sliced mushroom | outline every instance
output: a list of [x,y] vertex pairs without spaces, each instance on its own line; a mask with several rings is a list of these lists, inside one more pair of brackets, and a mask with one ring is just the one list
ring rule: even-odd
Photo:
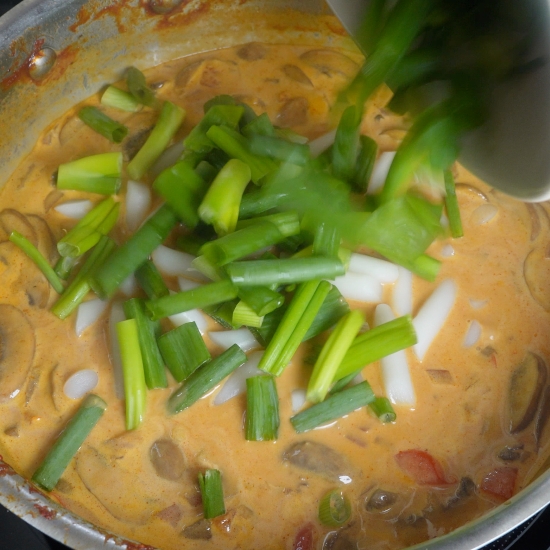
[[311,81],[303,71],[297,65],[287,64],[282,67],[282,71],[284,72],[287,77],[294,81],[304,85],[311,88],[313,85]]
[[19,425],[14,425],[16,426],[11,426],[7,428],[4,430],[4,434],[9,437],[19,437]]
[[26,217],[29,222],[35,231],[37,236],[37,247],[43,256],[48,260],[50,264],[54,264],[57,260],[59,256],[57,249],[57,242],[48,223],[40,216],[33,214],[28,214]]
[[268,51],[268,49],[265,45],[256,42],[252,42],[245,45],[238,49],[236,53],[238,57],[246,61],[254,61],[259,60],[264,58]]
[[352,539],[349,535],[344,532],[340,531],[333,531],[327,535],[323,543],[323,550],[357,550],[358,546],[358,543]]
[[540,408],[537,418],[535,428],[535,440],[538,449],[543,445],[543,439],[546,439],[545,434],[545,429],[548,425],[548,421],[550,418],[550,385],[544,391]]
[[399,499],[399,494],[381,489],[376,489],[365,502],[365,509],[370,512],[377,513],[385,513],[389,512]]
[[540,247],[536,247],[526,257],[523,268],[524,278],[531,295],[536,302],[544,309],[550,312],[550,263],[549,252],[546,248]]
[[293,444],[283,452],[282,459],[297,467],[311,472],[331,480],[343,480],[343,478],[352,478],[352,468],[346,458],[329,447],[320,443],[309,441],[301,441]]
[[280,109],[276,119],[278,125],[284,128],[299,126],[306,124],[308,119],[308,115],[309,103],[307,99],[303,97],[294,97],[296,98],[289,99]]
[[25,314],[15,307],[7,304],[0,304],[0,403],[16,396],[21,390],[26,380],[34,358],[35,350],[35,338],[33,328]]
[[0,214],[0,227],[4,233],[0,240],[7,240],[12,232],[16,231],[26,238],[35,246],[37,246],[37,236],[35,230],[24,215],[13,209],[8,208],[1,211]]
[[180,505],[174,503],[156,514],[159,518],[167,522],[175,528],[181,519],[183,515],[183,511]]
[[203,60],[199,60],[190,64],[185,67],[176,75],[175,82],[176,86],[183,88],[187,85],[190,80],[192,76],[199,68],[203,62]]
[[333,50],[323,49],[321,50],[313,50],[303,53],[300,57],[301,60],[325,74],[331,76],[337,74],[351,79],[357,72],[359,68],[357,64],[351,58]]
[[528,458],[531,453],[524,450],[524,444],[519,444],[514,446],[506,446],[501,450],[497,456],[499,459],[505,462],[513,462],[518,460],[522,462]]
[[536,240],[540,233],[541,228],[541,224],[539,216],[537,210],[532,203],[524,203],[529,215],[531,223],[531,231],[530,238],[531,242]]
[[471,478],[467,477],[462,477],[460,482],[453,496],[449,498],[447,502],[444,506],[445,509],[450,509],[467,502],[469,498],[475,494],[476,488],[476,484]]
[[180,479],[187,467],[185,457],[180,448],[171,440],[166,438],[162,438],[155,441],[150,449],[150,460],[157,474],[162,478],[173,481]]
[[192,540],[209,540],[212,538],[211,525],[211,521],[203,518],[188,526],[183,529],[182,534],[185,538]]
[[48,213],[50,209],[54,206],[63,198],[64,194],[60,191],[56,189],[50,192],[45,198],[43,203],[44,205],[44,209],[45,213]]
[[30,374],[25,392],[25,405],[29,404],[39,383],[41,376],[42,368],[36,365],[31,369]]
[[125,140],[122,147],[125,159],[126,160],[130,160],[134,157],[144,144],[149,136],[154,126],[150,126],[139,130]]
[[441,384],[446,385],[453,384],[453,379],[451,374],[448,370],[442,369],[427,369],[426,371],[432,381],[436,384]]
[[509,403],[510,433],[516,434],[522,431],[529,426],[535,416],[547,378],[547,368],[543,359],[539,356],[531,352],[528,352],[523,362],[516,367],[513,372],[510,383],[509,392]]

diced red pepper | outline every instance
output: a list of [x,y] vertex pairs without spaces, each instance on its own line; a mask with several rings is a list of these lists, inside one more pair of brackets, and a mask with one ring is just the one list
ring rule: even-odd
[[415,480],[417,484],[435,486],[448,485],[452,483],[446,479],[445,473],[440,463],[427,452],[419,450],[408,450],[402,451],[395,455],[395,459],[398,465],[404,472],[407,475]]
[[499,467],[485,475],[480,486],[482,491],[504,501],[509,499],[513,496],[518,473],[518,469],[514,467]]
[[308,523],[298,532],[295,538],[293,546],[294,550],[310,550],[313,548],[314,528],[312,523]]

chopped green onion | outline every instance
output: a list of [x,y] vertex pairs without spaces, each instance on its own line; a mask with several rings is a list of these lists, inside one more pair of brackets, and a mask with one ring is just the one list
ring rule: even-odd
[[313,257],[309,258],[243,261],[230,264],[226,267],[226,271],[233,283],[239,286],[265,286],[273,283],[286,284],[307,281],[314,279],[326,278],[332,280],[339,276],[344,275],[345,271],[343,264],[336,258]]
[[247,392],[247,402],[245,436],[246,440],[251,441],[269,441],[277,439],[280,422],[279,413],[279,402],[275,379],[273,376],[260,375],[251,377],[246,380]]
[[442,262],[426,254],[422,254],[409,263],[403,263],[404,266],[415,274],[431,282],[434,282],[438,274],[442,264]]
[[339,257],[341,237],[339,229],[334,225],[327,222],[321,222],[316,228],[312,251],[314,256]]
[[72,271],[79,259],[78,257],[71,257],[67,256],[65,257],[61,256],[54,267],[54,270],[58,277],[66,281],[69,278]]
[[248,137],[248,148],[251,153],[257,155],[264,156],[298,165],[304,165],[308,163],[310,159],[310,151],[308,146],[304,144],[291,143],[283,139],[272,136],[257,134],[250,134]]
[[237,297],[237,289],[229,280],[223,280],[171,295],[162,297],[155,300],[150,300],[146,302],[146,306],[152,319],[156,320],[176,314],[198,308],[199,309],[231,300]]
[[236,159],[231,159],[222,169],[215,178],[198,209],[198,214],[203,221],[214,226],[218,235],[224,235],[234,231],[237,223],[241,198],[245,189],[251,178],[250,168],[244,163]]
[[369,406],[372,412],[378,417],[381,422],[385,423],[394,422],[396,419],[396,414],[389,400],[385,397],[377,397]]
[[200,366],[212,358],[197,327],[195,322],[188,322],[164,334],[158,338],[158,347],[167,366],[177,382],[181,382],[193,373]]
[[122,124],[112,119],[96,107],[90,106],[86,106],[79,111],[78,116],[83,122],[95,131],[109,140],[114,143],[119,143],[128,135],[128,128]]
[[308,138],[299,134],[295,132],[289,128],[285,128],[275,127],[275,135],[280,138],[284,139],[290,142],[297,144],[307,144],[309,140]]
[[207,137],[211,139],[214,144],[225,152],[229,157],[242,161],[250,167],[252,180],[256,185],[266,174],[277,171],[278,165],[272,158],[252,154],[248,149],[247,140],[238,132],[230,128],[223,126],[212,126],[207,133]]
[[154,128],[144,144],[127,166],[127,170],[128,174],[131,179],[139,180],[148,171],[168,145],[182,123],[186,113],[185,110],[174,104],[169,101],[165,101],[156,124]]
[[237,305],[233,311],[232,324],[241,326],[243,325],[257,328],[261,327],[263,320],[263,316],[257,315],[253,309],[244,301],[240,300]]
[[58,189],[69,190],[82,191],[106,195],[112,195],[118,193],[121,183],[121,175],[123,159],[121,151],[113,153],[105,153],[81,158],[71,162],[60,165],[58,169],[57,182]]
[[177,163],[161,172],[155,180],[153,187],[165,200],[168,205],[177,213],[179,218],[188,228],[193,229],[199,221],[198,208],[202,201],[207,190],[204,180],[199,176],[186,160]]
[[463,231],[459,207],[456,192],[454,179],[451,170],[446,170],[444,174],[446,195],[445,202],[452,238],[459,238],[463,236]]
[[72,459],[103,414],[107,406],[101,398],[93,394],[88,394],[81,404],[78,410],[64,429],[32,476],[32,482],[48,492],[53,490]]
[[9,237],[9,240],[22,250],[37,266],[47,279],[58,294],[63,293],[64,287],[61,280],[49,263],[35,246],[26,238],[16,231],[12,231]]
[[263,188],[245,194],[242,199],[239,212],[239,220],[241,220],[264,213],[277,207],[286,202],[289,197],[287,193],[273,194],[265,194]]
[[255,224],[224,236],[214,241],[210,241],[202,247],[200,252],[213,263],[218,266],[223,266],[235,260],[242,258],[267,247],[272,246],[285,238],[276,225],[269,222],[264,222],[260,224]]
[[110,297],[122,282],[140,266],[149,256],[167,237],[177,222],[176,214],[166,205],[164,205],[151,216],[126,243],[114,251],[110,257],[94,276],[94,282],[101,297]]
[[258,368],[276,376],[280,376],[299,346],[323,303],[332,286],[326,281],[313,280],[300,285],[283,317],[260,362]]
[[355,186],[362,192],[366,192],[369,185],[374,165],[376,160],[378,147],[377,143],[371,137],[362,134],[359,138],[360,148],[357,163],[353,180]]
[[87,295],[91,288],[91,279],[96,271],[100,268],[116,247],[115,243],[108,236],[102,236],[82,266],[80,270],[51,309],[52,313],[61,319],[65,319],[74,311]]
[[237,229],[241,229],[267,222],[274,224],[285,237],[289,237],[297,235],[300,233],[300,221],[297,212],[293,210],[264,216],[251,218],[244,220],[239,220],[237,224]]
[[119,88],[113,86],[109,86],[102,95],[101,100],[101,104],[110,107],[129,112],[137,112],[140,108],[140,104],[131,93],[119,89]]
[[217,171],[221,170],[230,159],[230,157],[224,152],[220,149],[216,148],[210,151],[207,155],[206,159]]
[[129,67],[126,72],[126,80],[129,91],[134,98],[140,103],[149,107],[156,108],[160,106],[160,101],[155,97],[153,92],[147,87],[146,80],[144,74],[135,67]]
[[244,111],[243,106],[229,105],[215,105],[209,109],[199,123],[192,129],[190,133],[184,141],[184,145],[186,148],[196,152],[207,153],[213,149],[215,145],[207,135],[207,133],[212,126],[225,126],[236,129]]
[[123,370],[124,385],[126,405],[126,430],[136,429],[141,424],[145,412],[147,387],[145,381],[144,371],[142,357],[140,349],[138,326],[135,319],[129,319],[116,324],[116,329],[120,348]]
[[198,271],[210,279],[214,281],[219,281],[225,278],[223,274],[220,269],[215,266],[204,256],[198,256],[191,262],[191,266]]
[[149,258],[135,271],[135,276],[138,282],[147,295],[149,299],[155,299],[169,295],[169,290],[164,281],[160,273],[154,264]]
[[361,119],[357,115],[357,111],[355,106],[349,106],[342,115],[336,132],[335,141],[332,150],[332,167],[334,176],[339,179],[348,182],[352,182],[355,174],[359,143],[359,128]]
[[195,170],[198,175],[209,185],[215,178],[219,170],[217,169],[211,164],[207,161],[203,160],[196,166]]
[[338,392],[344,389],[357,375],[361,373],[363,369],[361,368],[353,372],[337,381],[332,387],[329,392],[330,396],[331,395]]
[[215,469],[207,469],[204,474],[199,472],[198,477],[203,505],[204,517],[207,519],[215,518],[226,513],[224,501],[223,490],[220,471]]
[[78,222],[76,226],[72,229],[57,243],[57,247],[59,254],[63,257],[78,257],[97,244],[101,238],[102,235],[106,235],[112,228],[116,222],[120,208],[120,204],[115,202],[111,196],[97,205]]
[[243,325],[238,325],[233,322],[233,312],[238,302],[236,299],[225,303],[205,307],[202,311],[211,317],[215,321],[223,327],[227,329],[238,329]]
[[307,400],[313,403],[317,403],[324,400],[333,381],[335,373],[365,320],[364,314],[358,310],[354,310],[340,320],[326,342],[316,362],[308,384],[307,395]]
[[368,405],[376,399],[369,383],[365,381],[361,383],[341,391],[329,397],[324,401],[313,406],[293,416],[290,420],[297,433],[301,433],[317,427],[323,424],[340,418],[352,412],[357,409]]
[[[344,266],[347,272],[349,265],[352,253],[348,248],[339,247],[336,255],[340,260]],[[314,252],[314,245],[310,245],[292,255],[292,258],[308,258],[312,256]]]
[[337,527],[346,523],[351,516],[351,505],[349,499],[339,490],[332,490],[325,495],[320,501],[318,515],[320,521],[323,525],[331,527]]
[[161,331],[160,323],[150,320],[147,315],[145,310],[144,301],[138,298],[133,298],[123,303],[124,312],[127,319],[133,319],[136,321],[145,379],[148,388],[150,389],[167,387],[167,381],[164,366],[163,358],[157,344],[157,338]]
[[410,315],[406,315],[374,328],[358,336],[349,349],[337,370],[334,380],[338,380],[358,370],[371,363],[417,343],[417,337]]
[[284,298],[282,295],[268,287],[264,286],[254,286],[250,287],[246,286],[242,286],[238,288],[238,297],[242,300],[260,317],[262,317],[278,308],[282,306],[284,302]]
[[246,362],[247,358],[243,351],[235,344],[227,350],[198,369],[187,378],[180,387],[170,397],[167,404],[167,409],[170,414],[176,414],[187,408],[193,404],[212,389],[227,376],[237,368]]
[[204,245],[209,241],[197,235],[191,233],[185,235],[179,236],[176,241],[176,246],[182,251],[195,256],[198,256],[201,248]]
[[249,138],[250,137],[255,134],[266,136],[275,136],[275,130],[266,112],[262,114],[253,119],[251,122],[242,127],[241,131],[243,135]]
[[224,94],[220,94],[205,102],[203,106],[203,110],[205,114],[213,107],[217,105],[235,105],[236,101],[234,97],[230,95]]

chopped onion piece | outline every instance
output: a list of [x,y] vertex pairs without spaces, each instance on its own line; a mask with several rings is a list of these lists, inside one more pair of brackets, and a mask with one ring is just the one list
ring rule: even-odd
[[178,277],[178,285],[181,291],[187,291],[202,286],[202,284],[198,282],[188,279],[184,277]]
[[54,207],[54,210],[65,216],[69,218],[78,220],[83,218],[93,207],[93,203],[89,200],[69,200]]
[[124,398],[124,390],[123,371],[121,355],[118,337],[116,329],[117,323],[126,320],[122,302],[113,302],[111,308],[109,320],[109,326],[110,360],[113,366],[114,376],[114,385],[117,398],[122,399]]
[[257,368],[260,361],[263,355],[264,351],[258,351],[250,354],[246,363],[237,368],[229,377],[214,399],[213,404],[216,405],[220,405],[236,396],[246,392],[246,379],[255,376],[267,374]]
[[448,228],[449,226],[449,221],[447,215],[446,216],[445,212],[442,212],[440,219],[440,223],[443,228]]
[[469,348],[475,345],[478,341],[481,335],[482,330],[481,326],[477,320],[473,320],[470,324],[464,340],[463,344],[465,348]]
[[351,381],[351,385],[356,385],[362,383],[364,380],[362,373],[358,373]]
[[450,257],[454,256],[455,252],[454,248],[449,244],[442,246],[441,252],[441,256],[444,257]]
[[153,262],[160,272],[168,276],[184,276],[186,275],[192,277],[193,273],[197,273],[195,269],[191,267],[191,263],[196,257],[187,253],[175,250],[162,245],[161,245],[154,250],[151,256]]
[[150,170],[152,177],[155,178],[164,170],[169,167],[173,165],[178,161],[184,150],[183,141],[178,141],[168,148],[162,153],[158,159],[154,164]]
[[[407,360],[405,351],[402,350],[385,357],[380,360],[382,371],[383,379],[386,395],[393,404],[402,405],[414,406],[416,401],[415,393]],[[379,304],[375,310],[375,327],[395,319],[395,316],[391,308],[386,304]]]
[[398,267],[399,276],[394,286],[392,294],[392,306],[397,316],[401,316],[409,314],[412,314],[413,304],[413,285],[412,272],[403,267],[399,266]]
[[291,402],[292,412],[295,413],[299,412],[304,406],[306,402],[306,393],[307,393],[305,389],[296,389],[291,392]]
[[317,157],[327,149],[334,143],[336,134],[336,129],[331,131],[308,143],[310,150],[311,155],[314,159]]
[[72,375],[65,383],[63,390],[66,396],[72,399],[79,399],[96,387],[99,381],[98,373],[91,369],[83,369]]
[[103,312],[108,304],[109,302],[98,299],[94,299],[83,303],[78,306],[77,315],[75,326],[75,331],[77,336],[80,337],[87,328],[96,322]]
[[473,224],[479,226],[487,223],[491,221],[495,217],[498,212],[498,208],[491,204],[483,204],[474,210],[472,214],[471,220]]
[[134,274],[130,274],[121,284],[119,288],[126,296],[131,296],[135,294],[137,290],[137,281]]
[[414,346],[414,350],[418,358],[422,360],[426,352],[444,324],[455,302],[457,288],[455,283],[452,279],[447,279],[441,283],[425,302],[414,319],[413,324],[417,334],[418,339],[418,343]]
[[480,300],[469,299],[469,302],[472,308],[477,310],[482,308],[488,303],[488,299]]
[[352,253],[351,256],[349,266],[349,271],[361,274],[370,275],[382,283],[393,283],[398,279],[399,273],[397,265],[382,259],[377,258],[362,254]]
[[374,194],[381,189],[385,182],[391,165],[394,159],[396,152],[384,152],[379,157],[374,165],[372,174],[367,193],[370,194]]
[[370,275],[360,274],[349,271],[343,276],[337,278],[333,282],[345,299],[376,303],[381,301],[382,297],[382,286],[380,282]]
[[151,206],[151,191],[148,185],[135,181],[129,180],[127,184],[126,203],[126,222],[128,229],[132,232],[136,231],[144,219]]
[[225,350],[236,344],[245,352],[261,347],[260,345],[249,330],[245,328],[240,329],[214,332],[210,332],[209,335],[211,341]]

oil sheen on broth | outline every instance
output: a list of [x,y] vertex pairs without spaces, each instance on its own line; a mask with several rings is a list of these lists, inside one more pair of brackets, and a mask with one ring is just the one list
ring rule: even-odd
[[[23,475],[29,478],[81,401],[66,398],[62,387],[71,374],[88,367],[100,375],[96,391],[108,404],[108,409],[62,477],[51,496],[74,513],[110,531],[165,550],[184,548],[293,548],[296,535],[308,524],[313,528],[314,548],[344,548],[397,549],[444,534],[503,502],[492,489],[502,471],[517,477],[512,491],[517,492],[537,474],[548,452],[545,432],[535,442],[535,417],[523,431],[510,435],[509,396],[514,369],[523,362],[540,358],[543,369],[550,354],[550,309],[548,243],[550,220],[546,205],[525,205],[492,190],[457,166],[455,175],[465,234],[461,240],[439,239],[428,252],[444,262],[436,284],[414,278],[414,314],[440,281],[451,277],[458,286],[457,298],[447,322],[421,362],[407,349],[417,399],[416,408],[396,407],[397,422],[384,425],[361,409],[328,427],[297,435],[290,424],[292,391],[306,386],[310,367],[301,363],[302,349],[277,381],[282,424],[277,442],[246,442],[243,433],[244,394],[215,407],[213,393],[178,415],[167,417],[164,403],[174,387],[149,392],[146,419],[137,431],[124,431],[124,401],[116,396],[109,352],[108,310],[78,338],[74,331],[74,316],[62,322],[48,311],[56,296],[35,266],[12,243],[0,241],[0,298],[2,339],[1,376],[19,390],[0,397],[0,454]],[[173,61],[145,72],[159,98],[171,100],[188,110],[178,138],[184,137],[200,119],[204,102],[223,92],[249,104],[258,113],[267,112],[274,124],[292,129],[312,139],[335,127],[329,112],[339,92],[356,73],[361,59],[351,52],[310,51],[302,47],[253,44]],[[120,146],[113,145],[79,121],[76,107],[50,125],[2,191],[0,221],[3,241],[14,226],[26,231],[52,263],[56,258],[55,242],[75,223],[51,208],[57,203],[90,196],[82,192],[57,192],[51,176],[60,164],[84,156],[122,149],[127,161],[138,149],[157,117],[151,108],[136,113],[106,112],[129,127],[130,135]],[[407,123],[384,110],[390,92],[381,89],[368,105],[361,130],[377,140],[381,151],[396,150]],[[436,487],[419,485],[399,468],[394,455],[410,449],[426,451],[443,465],[446,483]],[[209,467],[222,470],[227,514],[209,522],[203,518],[196,473]],[[323,527],[316,518],[320,497],[334,487],[342,487],[353,503],[351,521],[340,530]],[[379,364],[371,364],[363,372],[377,395],[384,395]],[[464,347],[464,338],[473,320],[481,325],[481,335],[473,347]],[[121,242],[128,237],[123,211],[114,238]],[[375,304],[354,303],[365,310],[371,325]],[[497,212],[488,222],[482,215],[488,204]],[[391,303],[392,285],[384,285],[384,303]],[[84,103],[97,106],[100,97],[94,96]],[[210,319],[209,331],[223,330]],[[517,388],[513,390],[528,395],[532,388]],[[169,286],[177,290],[177,280],[168,278]],[[221,351],[209,342],[213,354]]]

